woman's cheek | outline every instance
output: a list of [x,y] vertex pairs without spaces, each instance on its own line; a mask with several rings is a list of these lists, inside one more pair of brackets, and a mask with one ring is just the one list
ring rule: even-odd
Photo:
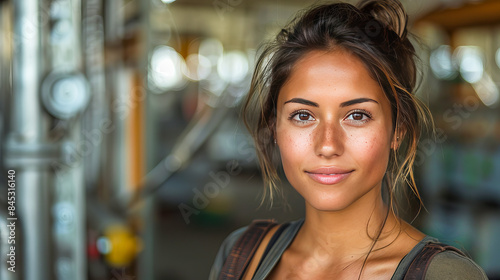
[[353,158],[364,159],[363,161],[376,161],[381,164],[381,160],[387,158],[390,150],[390,142],[386,135],[383,134],[381,130],[368,130],[363,131],[359,130],[359,131],[348,134],[349,138],[348,143],[350,143],[350,150],[354,153],[358,155]]
[[287,129],[289,130],[284,130],[281,138],[278,144],[279,144],[280,150],[284,150],[296,153],[301,151],[305,147],[309,144],[309,140],[306,133],[297,130],[291,129]]
[[284,166],[290,164],[288,163],[293,163],[296,167],[300,167],[300,161],[305,159],[305,158],[310,151],[309,147],[311,142],[310,133],[296,129],[290,128],[292,129],[283,129],[281,134],[278,130],[278,147],[281,154],[282,160]]

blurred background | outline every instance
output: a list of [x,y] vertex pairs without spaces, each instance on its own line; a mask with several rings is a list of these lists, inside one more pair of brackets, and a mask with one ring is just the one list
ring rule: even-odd
[[[286,201],[276,200],[272,207],[259,205],[263,187],[252,142],[239,117],[241,102],[247,92],[258,46],[273,37],[295,13],[314,2],[296,0],[0,0],[0,151],[2,179],[0,183],[0,279],[70,279],[115,280],[132,279],[206,279],[220,244],[229,233],[256,218],[276,218],[280,223],[301,218],[304,210],[303,200],[284,182]],[[500,0],[402,0],[410,15],[411,30],[421,38],[418,47],[423,80],[416,94],[429,105],[436,122],[436,136],[423,137],[416,161],[418,183],[426,207],[415,220],[416,211],[401,212],[403,216],[424,232],[466,250],[485,270],[491,279],[500,279],[500,113],[498,108],[500,75]],[[16,217],[15,273],[7,271],[9,248],[8,217]],[[9,180],[15,181],[15,204],[7,198]],[[8,211],[10,205],[15,207],[14,214]]]

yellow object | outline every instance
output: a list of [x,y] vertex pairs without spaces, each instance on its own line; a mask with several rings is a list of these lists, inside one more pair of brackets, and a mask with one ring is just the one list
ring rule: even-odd
[[107,228],[104,233],[106,238],[109,240],[110,248],[109,252],[105,256],[106,261],[112,266],[117,267],[123,267],[129,265],[140,251],[142,246],[141,241],[129,228],[123,225],[112,225]]

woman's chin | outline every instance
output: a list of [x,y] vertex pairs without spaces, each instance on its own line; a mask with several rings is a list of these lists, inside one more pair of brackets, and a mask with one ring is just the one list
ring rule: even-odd
[[308,202],[305,203],[315,210],[325,212],[335,212],[342,211],[348,208],[353,204],[349,202],[344,200],[338,199],[322,199],[320,200],[316,200]]

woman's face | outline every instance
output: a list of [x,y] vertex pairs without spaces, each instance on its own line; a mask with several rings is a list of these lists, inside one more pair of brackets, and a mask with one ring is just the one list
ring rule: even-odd
[[296,63],[288,80],[282,88],[278,97],[277,112],[276,137],[286,177],[294,188],[305,198],[307,204],[318,210],[337,211],[346,209],[355,204],[373,206],[373,200],[381,198],[380,188],[382,180],[387,168],[391,145],[394,146],[390,103],[377,82],[371,78],[363,63],[355,56],[343,51],[313,51],[308,53]]

